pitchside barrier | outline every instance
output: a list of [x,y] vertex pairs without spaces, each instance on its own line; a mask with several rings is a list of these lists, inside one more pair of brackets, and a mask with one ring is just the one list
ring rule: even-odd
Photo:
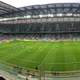
[[[0,70],[2,70],[8,72],[10,74],[15,76],[16,78],[16,80],[26,80],[26,78],[29,80],[61,80],[59,79],[64,80],[64,79],[67,80],[76,80],[76,78],[79,78],[77,80],[80,80],[80,71],[79,70],[77,71],[73,70],[75,71],[46,71],[44,70],[48,68],[48,64],[44,64],[44,66],[39,65],[38,67],[34,69],[30,69],[28,68],[26,69],[16,65],[10,64],[6,62],[0,61]],[[50,64],[49,65],[50,67]],[[74,67],[75,69],[75,66]]]
[[[8,80],[15,80],[13,79],[20,80],[24,80],[26,79],[20,76],[18,76],[18,74],[17,70],[13,68],[10,64],[6,63],[7,62],[0,61],[0,74],[1,72],[0,76],[1,75],[4,77],[4,74],[6,76],[10,79]],[[2,74],[3,74],[3,75],[2,75]]]

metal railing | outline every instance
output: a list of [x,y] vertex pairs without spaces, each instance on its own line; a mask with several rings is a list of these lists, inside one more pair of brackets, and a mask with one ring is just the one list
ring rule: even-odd
[[45,67],[39,66],[38,69],[31,69],[27,68],[27,69],[19,67],[19,66],[7,63],[7,62],[0,61],[0,71],[2,71],[6,72],[6,76],[7,75],[10,77],[15,77],[16,80],[26,80],[27,77],[28,79],[29,80],[66,80],[64,79],[69,80],[76,80],[77,77],[77,80],[80,80],[80,71],[79,70],[75,71],[46,71],[43,69],[47,67],[45,66],[46,64],[43,66]]

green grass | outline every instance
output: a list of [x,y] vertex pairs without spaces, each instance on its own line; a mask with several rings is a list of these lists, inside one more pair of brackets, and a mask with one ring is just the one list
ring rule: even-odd
[[0,44],[0,62],[3,62],[1,61],[5,62],[15,65],[23,67],[27,69],[29,68],[31,69],[35,69],[37,66],[39,70],[40,69],[48,71],[67,71],[80,70],[80,41],[66,41],[58,42],[42,41],[12,41],[8,43],[5,42],[1,43]]

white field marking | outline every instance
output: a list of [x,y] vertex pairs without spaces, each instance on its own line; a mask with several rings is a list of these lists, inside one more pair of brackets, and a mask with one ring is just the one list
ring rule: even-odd
[[0,41],[0,43],[8,43],[12,41],[13,40],[4,40]]
[[[40,65],[37,66],[40,67],[42,63],[45,63],[43,62],[47,59],[45,58],[50,54],[49,50],[48,53],[44,58],[40,64]],[[46,48],[48,46],[47,44]]]
[[73,64],[80,63],[80,62],[71,62],[69,63],[44,63],[49,65],[50,64]]
[[[78,41],[76,42],[80,41],[80,39],[78,40],[72,40],[68,39],[60,40],[53,40],[55,39],[51,40],[47,40],[39,39],[38,40],[34,39],[30,40],[32,39],[17,39],[15,40],[24,41],[37,41],[50,42],[61,42],[72,41],[70,42],[74,41],[72,42]],[[14,41],[14,39],[9,39],[11,40],[4,40],[0,41],[1,42],[7,42]]]

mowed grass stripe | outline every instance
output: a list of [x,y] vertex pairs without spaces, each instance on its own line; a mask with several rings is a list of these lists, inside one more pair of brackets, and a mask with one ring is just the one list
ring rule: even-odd
[[[38,67],[43,70],[44,70],[48,69],[51,70],[51,66],[46,66],[50,64],[47,63],[51,63],[51,60],[53,64],[54,62],[54,58],[52,57],[53,53],[55,56],[54,51],[55,51],[54,46],[51,45],[54,43],[51,43],[46,46],[46,50],[44,50],[46,54],[44,58],[41,62],[41,63]],[[50,49],[50,50],[49,51],[49,49]],[[51,56],[50,57],[50,55],[51,55]],[[44,67],[43,68],[43,66],[44,66]]]
[[11,41],[13,42],[5,43],[0,43],[0,62],[2,61],[15,65],[23,67],[27,69],[29,68],[34,69],[36,69],[36,66],[38,69],[42,69],[48,71],[65,71],[80,70],[80,41],[76,42],[78,41],[64,41],[58,42],[42,41]]
[[75,45],[73,41],[72,44],[68,43],[64,43],[64,46],[67,46],[67,48],[64,48],[64,51],[66,51],[65,54],[66,54],[65,57],[65,62],[66,64],[65,63],[66,71],[68,70],[66,69],[70,70],[75,70],[77,66],[76,66],[75,62],[77,62],[76,59],[75,55],[74,57],[75,49]]

